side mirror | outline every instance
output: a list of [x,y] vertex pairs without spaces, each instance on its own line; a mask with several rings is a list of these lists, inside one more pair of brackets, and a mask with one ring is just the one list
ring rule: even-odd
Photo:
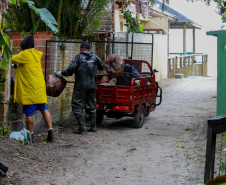
[[158,70],[154,69],[153,71],[154,73],[159,72]]

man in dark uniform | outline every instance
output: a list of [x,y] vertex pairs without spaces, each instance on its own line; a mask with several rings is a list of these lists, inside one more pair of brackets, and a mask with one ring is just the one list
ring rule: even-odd
[[75,73],[75,81],[73,94],[72,99],[72,110],[78,122],[79,126],[78,130],[76,130],[73,132],[77,134],[81,134],[87,131],[84,114],[83,109],[85,106],[86,113],[90,115],[91,126],[88,131],[95,132],[97,131],[96,126],[96,98],[97,76],[97,70],[104,70],[104,65],[99,57],[96,56],[90,49],[90,44],[87,42],[82,42],[80,48],[80,54],[74,57],[66,70],[56,72],[55,75],[59,77],[64,76],[71,76]]

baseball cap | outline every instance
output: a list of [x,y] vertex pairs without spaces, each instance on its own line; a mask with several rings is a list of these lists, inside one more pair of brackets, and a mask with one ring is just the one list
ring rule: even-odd
[[85,42],[81,43],[81,44],[80,48],[89,49],[90,49],[90,44],[88,42]]

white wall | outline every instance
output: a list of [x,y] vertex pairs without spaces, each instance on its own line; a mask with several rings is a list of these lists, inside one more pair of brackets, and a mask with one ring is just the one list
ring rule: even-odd
[[[114,17],[115,31],[116,32],[120,33],[127,32],[127,28],[124,24],[126,24],[126,20],[124,18],[122,14],[119,10],[114,10]],[[123,30],[120,29],[120,23],[123,22],[123,26]]]
[[159,71],[158,73],[155,73],[156,77],[156,81],[159,81],[161,79],[167,78],[167,51],[168,53],[167,44],[167,39],[168,41],[167,35],[155,34],[154,35],[154,43],[153,60],[153,69],[155,69]]
[[[153,34],[154,38],[153,59],[153,64],[152,69],[155,69],[159,71],[158,73],[155,73],[156,77],[156,81],[158,81],[161,79],[167,78],[167,51],[168,53],[167,44],[167,39],[168,41],[167,35],[155,34]],[[152,41],[152,35],[150,34],[134,34],[134,42],[147,43],[151,43]],[[151,65],[151,62],[150,57],[146,57],[151,55],[147,52],[150,52],[150,48],[149,50],[143,49],[144,50],[139,50],[139,56],[136,56],[136,54],[134,51],[133,59],[145,60],[149,62]],[[135,51],[136,49],[136,47],[143,47],[140,45],[135,45],[134,48]],[[128,49],[128,53],[130,54],[131,50],[130,46]],[[131,33],[129,36],[129,43],[131,40]]]

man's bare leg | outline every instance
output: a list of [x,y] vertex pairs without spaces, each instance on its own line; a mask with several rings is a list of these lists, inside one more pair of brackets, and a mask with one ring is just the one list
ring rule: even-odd
[[45,111],[41,111],[42,114],[45,122],[49,130],[48,131],[47,141],[52,142],[54,141],[54,132],[52,128],[52,121],[51,116],[48,110],[43,110]]
[[31,133],[31,138],[33,144],[34,142],[33,128],[34,126],[34,116],[32,116],[26,115],[26,125],[27,131],[28,129]]
[[45,111],[41,111],[42,114],[45,122],[48,128],[51,129],[52,127],[52,121],[51,116],[48,110],[43,110]]
[[34,116],[32,116],[26,115],[26,124],[27,130],[28,130],[32,133],[33,132],[34,122]]

